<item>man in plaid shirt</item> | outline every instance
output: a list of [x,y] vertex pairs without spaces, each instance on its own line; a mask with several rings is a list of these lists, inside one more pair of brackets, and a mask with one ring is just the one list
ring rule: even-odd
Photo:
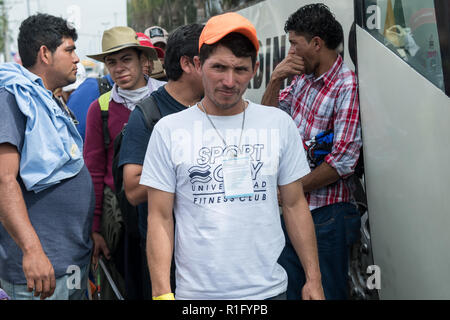
[[[301,179],[309,204],[315,225],[319,252],[319,260],[324,291],[327,299],[346,299],[348,295],[348,267],[349,247],[359,236],[360,216],[356,206],[353,202],[351,193],[344,180],[352,175],[358,160],[362,144],[359,117],[359,105],[356,76],[343,62],[342,58],[338,53],[338,49],[343,41],[343,28],[324,4],[314,4],[304,6],[290,16],[285,26],[285,31],[289,33],[291,47],[287,57],[275,68],[261,104],[277,106],[291,115],[297,126],[305,146],[314,138],[328,129],[334,134],[332,149],[320,165],[310,163],[312,172]],[[305,279],[302,267],[289,240],[286,235],[286,246],[278,262],[286,269],[289,278],[288,291],[288,299],[301,299],[300,289]],[[279,94],[282,83],[288,77],[295,77],[291,85]]]

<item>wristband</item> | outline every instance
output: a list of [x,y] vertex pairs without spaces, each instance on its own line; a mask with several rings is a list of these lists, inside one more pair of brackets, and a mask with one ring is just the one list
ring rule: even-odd
[[152,297],[152,300],[175,300],[174,295],[173,293],[170,293],[162,295],[156,297]]

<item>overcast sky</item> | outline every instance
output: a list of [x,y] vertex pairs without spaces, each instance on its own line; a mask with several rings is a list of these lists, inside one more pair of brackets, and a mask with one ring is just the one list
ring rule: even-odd
[[17,37],[20,24],[28,15],[28,8],[27,3],[29,3],[29,9],[31,14],[39,12],[46,13],[72,20],[78,25],[77,29],[79,37],[76,43],[77,47],[77,53],[81,59],[85,59],[87,54],[95,54],[101,52],[101,38],[104,30],[119,25],[123,26],[127,24],[126,11],[126,0],[6,0],[8,12],[9,28],[13,38],[13,43],[11,43],[11,49],[17,52]]

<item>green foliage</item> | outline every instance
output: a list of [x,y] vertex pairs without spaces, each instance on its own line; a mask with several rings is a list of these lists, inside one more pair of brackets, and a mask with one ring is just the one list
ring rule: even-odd
[[[181,25],[189,23],[203,22],[212,15],[218,14],[217,8],[210,5],[215,0],[127,0],[128,25],[138,32],[142,32],[147,28],[154,25],[158,25],[164,28],[169,32]],[[245,4],[255,2],[255,0],[216,0],[223,11],[228,11]]]
[[128,25],[139,32],[143,32],[147,28],[153,25],[159,25],[170,31],[174,27],[173,23],[179,19],[181,5],[193,1],[187,0],[134,0],[128,0]]
[[249,2],[249,1],[231,0],[222,0],[222,5],[224,9],[224,10],[228,10],[236,7],[240,5],[241,5],[242,2]]
[[4,41],[6,34],[5,30],[7,23],[6,18],[6,14],[3,0],[0,0],[0,52],[2,52],[4,51],[4,47],[5,41]]

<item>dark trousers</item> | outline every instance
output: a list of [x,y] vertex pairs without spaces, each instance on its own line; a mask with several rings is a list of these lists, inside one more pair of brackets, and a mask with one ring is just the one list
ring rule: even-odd
[[[141,271],[143,282],[143,300],[152,300],[152,290],[151,281],[148,264],[147,260],[146,247],[146,238],[141,237],[140,241],[141,257]],[[173,257],[171,266],[170,275],[170,280],[172,291],[174,292],[176,287],[175,278],[175,262]]]
[[141,300],[145,299],[144,293],[146,284],[143,280],[143,276],[141,271],[142,259],[141,251],[140,246],[140,239],[139,235],[132,235],[126,232],[124,233],[125,240],[125,253],[124,272],[126,299],[129,300]]
[[[349,255],[351,245],[359,239],[360,235],[360,213],[355,205],[348,203],[339,203],[312,210],[312,217],[314,222],[318,248],[319,261],[323,288],[327,300],[344,300],[348,298],[348,281]],[[305,274],[299,259],[287,234],[285,224],[282,218],[282,226],[286,240],[286,244],[279,258],[278,263],[286,270],[288,277],[287,300],[301,300],[301,291],[305,282]]]

